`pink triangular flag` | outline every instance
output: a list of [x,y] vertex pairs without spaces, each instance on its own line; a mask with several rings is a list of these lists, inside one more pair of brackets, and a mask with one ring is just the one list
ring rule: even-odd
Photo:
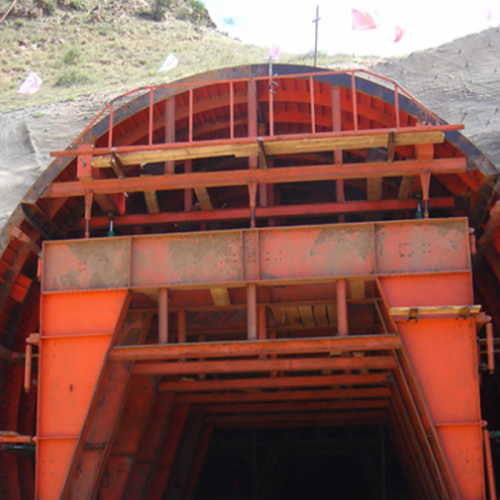
[[276,61],[279,59],[280,55],[280,47],[274,44],[272,44],[270,50],[269,49],[268,59],[270,59]]
[[21,85],[17,91],[18,94],[31,95],[37,92],[40,88],[42,84],[42,80],[35,72],[31,71]]
[[378,26],[377,22],[375,21],[376,13],[371,13],[357,10],[353,8],[352,11],[352,29],[356,31],[376,29]]
[[399,26],[396,26],[396,30],[394,43],[396,43],[400,41],[406,32],[407,31],[403,28]]

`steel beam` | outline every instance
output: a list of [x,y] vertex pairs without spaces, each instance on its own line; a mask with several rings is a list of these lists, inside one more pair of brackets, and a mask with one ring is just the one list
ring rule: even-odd
[[287,372],[294,371],[348,370],[360,370],[364,369],[379,370],[388,370],[396,368],[397,364],[391,356],[369,356],[367,357],[339,358],[331,357],[323,358],[295,359],[258,360],[214,361],[203,361],[199,362],[193,361],[180,364],[176,362],[160,363],[140,363],[135,366],[133,371],[134,375],[175,375],[201,373],[243,373],[281,371]]
[[129,193],[151,191],[176,190],[201,187],[207,188],[216,187],[247,185],[251,183],[262,184],[275,184],[296,182],[298,178],[302,182],[323,181],[345,179],[357,179],[371,177],[383,177],[419,175],[423,172],[430,172],[436,174],[465,173],[467,169],[466,158],[455,158],[427,161],[400,161],[387,164],[378,162],[355,164],[290,167],[283,167],[264,170],[233,170],[229,176],[227,171],[215,172],[202,172],[179,174],[168,176],[155,176],[131,177],[124,179],[111,179],[93,180],[86,182],[74,181],[51,183],[41,195],[41,198],[56,198],[61,197],[84,196],[86,191],[91,190],[95,195],[104,194]]
[[294,284],[330,281],[334,279],[388,275],[446,272],[470,272],[469,236],[466,218],[366,223],[240,230],[200,233],[182,233],[100,239],[45,242],[43,248],[42,292],[128,288],[211,288],[224,285],[235,286],[251,283],[262,285]]
[[275,377],[267,378],[235,379],[200,381],[164,382],[160,383],[159,392],[192,392],[215,391],[234,390],[284,388],[317,387],[348,385],[356,386],[385,385],[388,381],[388,374],[380,374],[356,375],[335,375],[313,376]]
[[[374,212],[388,212],[408,210],[416,210],[416,201],[409,200],[352,201],[333,203],[323,203],[256,207],[255,212],[256,219],[266,219],[276,217],[297,217],[301,218],[326,215]],[[239,220],[249,220],[251,216],[250,208],[228,208],[217,210],[199,210],[191,211],[191,205],[182,212],[167,212],[155,214],[137,214],[119,215],[114,218],[114,226],[136,226],[160,224],[173,224],[187,222],[201,222]],[[455,197],[438,197],[429,199],[429,205],[431,209],[451,209],[455,207]],[[109,224],[109,218],[105,216],[92,217],[90,224],[90,228],[107,228]]]
[[381,409],[388,408],[390,403],[387,399],[366,399],[357,401],[350,400],[342,401],[317,401],[290,403],[283,402],[277,403],[232,404],[210,404],[195,406],[193,412],[197,411],[209,414],[245,414],[249,413],[253,414],[270,413],[288,413],[315,412],[326,411],[349,410],[374,409]]
[[277,401],[291,402],[289,401],[315,401],[345,399],[358,400],[374,398],[389,398],[391,394],[390,390],[385,387],[371,387],[373,388],[337,389],[297,390],[275,391],[263,392],[265,391],[236,393],[232,392],[211,394],[212,393],[202,394],[181,394],[177,396],[177,401],[194,404],[240,403],[268,402]]
[[391,334],[387,335],[376,335],[340,337],[327,337],[303,339],[281,339],[247,342],[222,342],[158,345],[149,345],[129,347],[114,347],[109,354],[110,359],[118,361],[132,360],[145,361],[175,360],[180,358],[220,357],[269,355],[276,354],[327,353],[332,351],[383,350],[399,349],[402,345],[399,335]]

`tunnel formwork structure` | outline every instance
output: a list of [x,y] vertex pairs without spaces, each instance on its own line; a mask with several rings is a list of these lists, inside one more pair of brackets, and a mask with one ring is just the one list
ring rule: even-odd
[[[52,153],[56,159],[26,195],[2,233],[4,273],[3,280],[4,363],[2,396],[6,433],[1,434],[4,498],[71,499],[193,499],[212,437],[218,430],[383,427],[388,432],[412,498],[481,500],[496,498],[489,432],[498,422],[494,344],[500,322],[496,299],[500,269],[498,247],[497,169],[459,132],[463,125],[447,125],[395,83],[365,71],[334,72],[283,65],[231,68],[163,86],[141,89],[111,102],[67,150]],[[488,405],[481,412],[481,382]],[[28,448],[36,448],[34,474]],[[26,356],[19,355],[27,338]]]

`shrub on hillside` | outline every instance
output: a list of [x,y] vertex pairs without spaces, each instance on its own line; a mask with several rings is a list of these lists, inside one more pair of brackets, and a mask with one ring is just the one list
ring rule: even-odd
[[63,63],[67,65],[75,65],[80,62],[81,58],[81,54],[79,50],[75,48],[71,48],[64,54],[63,59]]
[[63,72],[57,79],[54,85],[57,86],[70,87],[76,85],[80,85],[92,82],[95,79],[93,75],[86,71],[82,70],[78,68],[72,68]]
[[172,6],[173,2],[173,0],[155,0],[153,7],[153,13],[152,11],[153,18],[157,21],[161,21],[163,20],[168,9]]
[[193,9],[193,11],[201,15],[205,15],[207,12],[207,10],[205,6],[201,1],[197,0],[189,0],[188,2],[189,6]]

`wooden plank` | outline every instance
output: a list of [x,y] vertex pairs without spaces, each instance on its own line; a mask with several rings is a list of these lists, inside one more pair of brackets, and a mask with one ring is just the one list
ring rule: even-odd
[[348,283],[350,283],[351,294],[351,298],[356,300],[359,299],[364,299],[365,297],[365,282],[362,280],[352,280]]
[[287,325],[288,325],[286,314],[283,308],[281,307],[271,307],[271,310],[277,321],[280,326]]
[[157,196],[156,191],[145,191],[144,194],[146,204],[148,212],[148,213],[153,214],[159,213],[160,211],[158,200]]
[[390,308],[389,313],[392,316],[409,316],[410,314],[417,314],[419,318],[422,315],[448,315],[457,316],[461,314],[474,315],[479,313],[481,309],[482,305],[462,305],[460,306],[437,306],[407,307],[394,307]]
[[231,304],[229,295],[228,290],[227,288],[211,288],[210,290],[214,303],[215,306],[227,306]]
[[283,307],[284,310],[290,327],[295,328],[297,327],[302,329],[303,325],[301,320],[301,316],[298,307]]
[[118,156],[114,151],[111,155],[110,162],[111,167],[119,179],[123,179],[127,176],[126,175],[123,164]]
[[413,179],[413,177],[411,176],[403,176],[401,179],[400,187],[399,188],[398,199],[401,200],[407,199],[409,195]]
[[379,177],[375,178],[367,178],[367,201],[377,201],[381,199],[382,195],[382,183],[383,177]]
[[[173,147],[169,149],[161,149],[119,154],[122,165],[135,165],[143,163],[152,163],[166,161],[182,161],[190,159],[210,158],[228,156],[243,157],[258,156],[260,151],[259,144],[255,142],[209,145],[205,143],[195,144],[188,147]],[[389,140],[389,132],[381,134],[362,134],[346,137],[341,131],[340,136],[334,137],[319,138],[315,137],[296,140],[271,140],[263,141],[263,146],[267,155],[273,155],[317,152],[337,150],[362,149],[386,147]],[[440,131],[417,132],[396,134],[394,138],[394,145],[399,146],[440,143],[444,142],[444,133]],[[104,168],[111,167],[111,155],[105,155],[92,157],[92,168]]]
[[326,307],[323,305],[316,305],[318,306],[314,306],[314,311],[315,321],[317,326],[320,327],[328,326],[328,320],[326,311]]
[[207,188],[203,187],[195,187],[194,189],[202,210],[213,210],[213,206],[208,192]]
[[329,304],[327,305],[328,315],[329,325],[332,326],[337,327],[337,308],[336,304]]
[[308,327],[312,328],[315,327],[315,323],[313,313],[312,306],[299,306],[299,311],[301,318],[304,327]]

